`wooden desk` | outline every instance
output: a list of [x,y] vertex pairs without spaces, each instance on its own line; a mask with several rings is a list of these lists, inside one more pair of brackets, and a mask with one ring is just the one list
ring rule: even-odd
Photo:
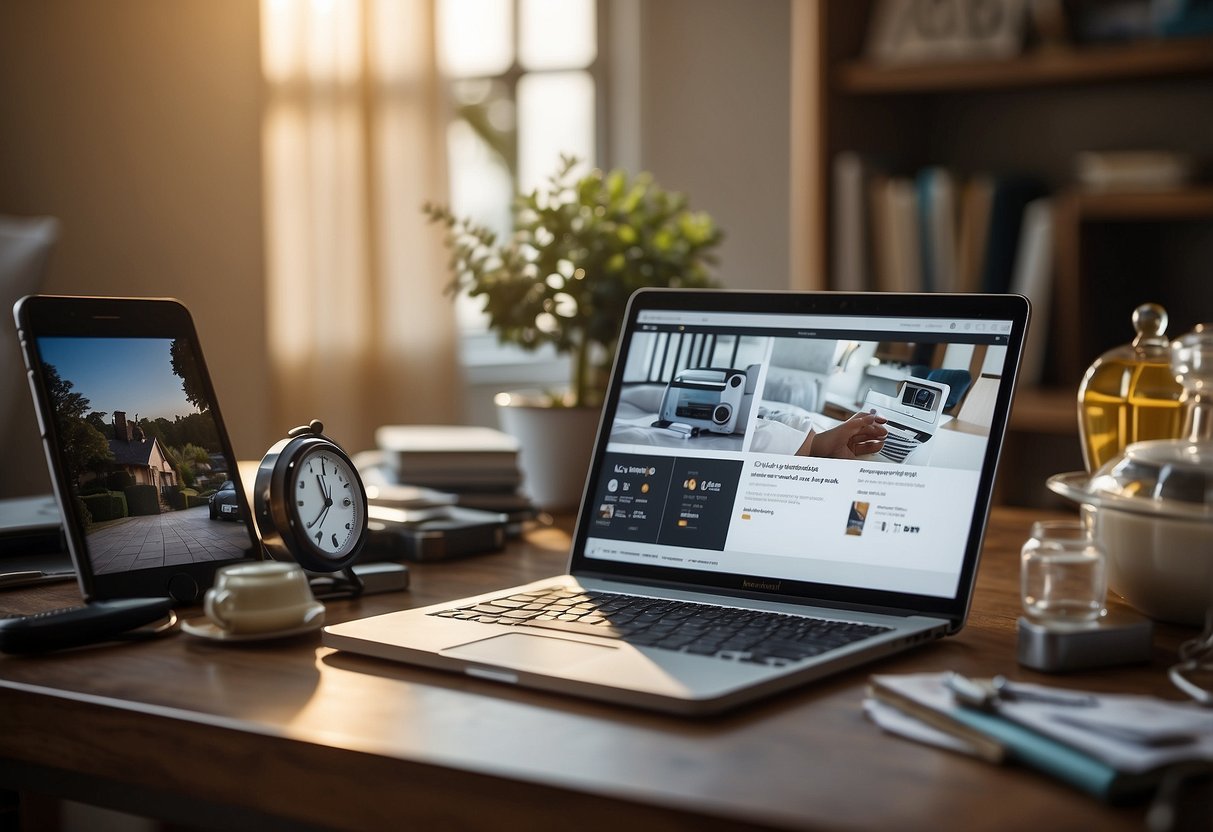
[[[885,735],[860,712],[867,674],[953,669],[976,676],[996,674],[1100,690],[1126,690],[1177,698],[1163,672],[1188,630],[1159,626],[1152,664],[1054,678],[1025,671],[1015,661],[1018,550],[1037,512],[995,511],[969,624],[960,635],[716,719],[692,721],[520,690],[485,681],[341,654],[320,647],[318,634],[263,645],[221,646],[182,636],[149,643],[94,648],[37,658],[0,658],[0,784],[189,824],[229,829],[304,824],[349,828],[528,829],[573,827],[583,829],[839,828],[879,830],[958,827],[974,830],[1056,828],[1141,829],[1143,808],[1109,808],[1031,770],[990,765]],[[331,622],[441,600],[563,571],[567,534],[554,529],[537,532],[507,552],[457,563],[415,567],[411,592],[329,604]],[[71,603],[75,588],[60,586],[0,594],[0,608],[24,613]]]

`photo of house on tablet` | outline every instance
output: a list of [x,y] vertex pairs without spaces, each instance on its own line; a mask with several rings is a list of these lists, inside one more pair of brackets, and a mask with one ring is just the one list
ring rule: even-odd
[[245,524],[211,522],[218,519],[242,520],[230,477],[235,462],[226,458],[203,383],[197,378],[196,361],[188,342],[173,339],[133,338],[43,337],[38,344],[73,496],[87,521],[85,539],[94,573],[99,574],[242,557],[248,545]]

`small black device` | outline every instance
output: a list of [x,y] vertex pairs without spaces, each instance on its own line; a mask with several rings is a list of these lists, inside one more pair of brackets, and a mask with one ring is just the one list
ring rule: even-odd
[[322,574],[312,574],[309,581],[314,595],[318,600],[327,600],[331,598],[348,598],[355,595],[365,595],[408,590],[410,583],[410,573],[407,565],[396,562],[359,562],[346,568],[354,575]]
[[506,514],[454,506],[438,506],[416,509],[399,509],[377,505],[370,508],[370,531],[366,552],[366,559],[424,562],[447,560],[469,555],[503,550],[510,518]]
[[[171,299],[102,298],[35,295],[18,300],[14,312],[52,480],[84,600],[170,597],[180,603],[197,602],[212,583],[216,567],[261,556],[241,480],[192,319],[183,304]],[[209,519],[208,496],[230,481],[235,490],[237,524]]]
[[164,618],[170,628],[176,622],[172,609],[173,599],[167,598],[134,598],[99,601],[85,605],[59,609],[29,615],[0,618],[0,652],[15,654],[43,652],[80,646],[129,637],[138,629]]

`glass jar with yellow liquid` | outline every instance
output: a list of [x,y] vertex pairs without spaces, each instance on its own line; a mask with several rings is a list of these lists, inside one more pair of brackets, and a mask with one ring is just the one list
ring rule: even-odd
[[1085,374],[1078,392],[1079,426],[1086,470],[1093,473],[1106,462],[1121,455],[1128,445],[1141,440],[1177,438],[1180,434],[1182,413],[1179,399],[1183,390],[1172,371],[1170,344],[1165,335],[1168,320],[1166,311],[1158,304],[1143,304],[1134,310],[1132,320],[1136,335],[1132,342],[1106,352],[1093,363]]
[[1179,401],[1184,416],[1180,436],[1190,444],[1213,443],[1213,323],[1196,324],[1193,330],[1171,344],[1171,368],[1176,380],[1181,386],[1183,391]]

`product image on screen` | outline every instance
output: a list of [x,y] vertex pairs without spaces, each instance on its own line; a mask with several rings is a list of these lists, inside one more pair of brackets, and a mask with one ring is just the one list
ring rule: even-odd
[[59,449],[68,479],[69,498],[74,501],[94,575],[207,562],[222,562],[246,557],[250,541],[233,479],[235,461],[227,456],[194,351],[187,340],[162,338],[41,337],[37,340],[42,372],[52,408]]

